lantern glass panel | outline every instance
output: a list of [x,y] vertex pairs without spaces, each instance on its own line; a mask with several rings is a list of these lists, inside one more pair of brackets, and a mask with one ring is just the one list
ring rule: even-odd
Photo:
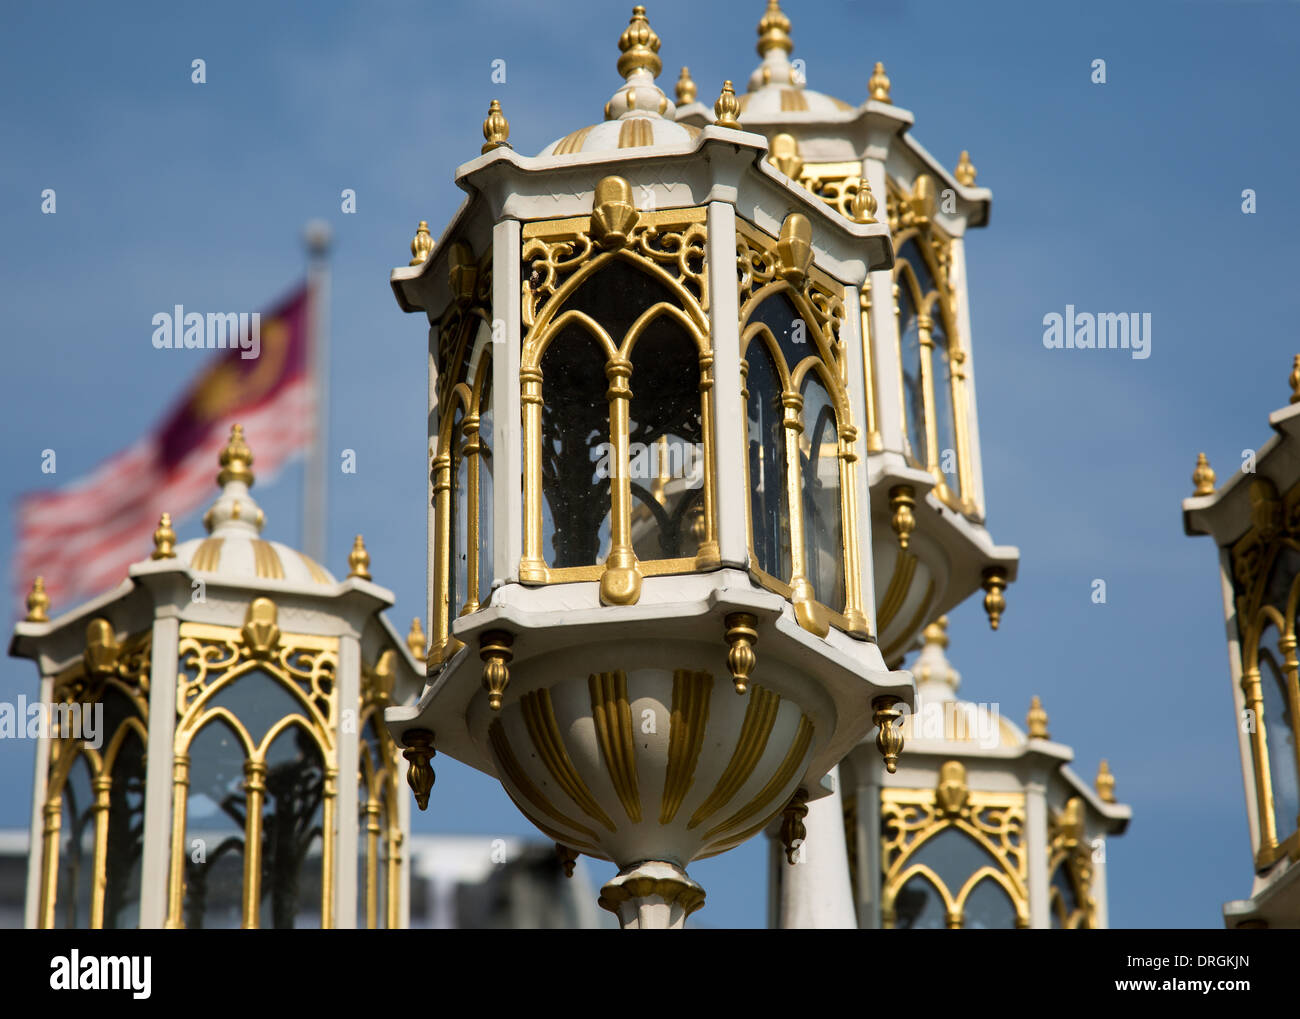
[[809,371],[801,385],[803,428],[799,436],[806,557],[808,574],[818,600],[838,612],[844,611],[845,601],[844,554],[839,452],[836,414],[829,392],[815,371]]
[[1260,677],[1263,702],[1263,722],[1270,772],[1278,841],[1283,841],[1296,830],[1300,804],[1295,751],[1296,730],[1287,693],[1287,678],[1284,666],[1285,659],[1277,646],[1278,630],[1270,626],[1261,637],[1259,652]]
[[91,767],[85,755],[77,752],[61,791],[62,805],[55,927],[65,929],[90,928],[91,892],[94,874],[95,817]]
[[748,473],[753,553],[760,569],[783,581],[788,581],[792,573],[789,496],[787,488],[781,381],[777,366],[764,340],[756,335],[747,348],[747,415]]
[[921,365],[922,349],[920,345],[917,314],[909,286],[905,278],[900,277],[898,294],[900,350],[901,355],[905,422],[907,429],[907,438],[913,458],[920,464],[925,464],[927,457],[927,439]]
[[244,751],[233,732],[219,717],[203,727],[189,745],[191,762],[186,814],[186,847],[204,846],[203,854],[185,853],[184,923],[188,929],[236,929],[241,926],[245,835]]
[[266,793],[262,813],[262,865],[260,919],[261,927],[278,929],[319,928],[321,924],[321,897],[324,778],[324,762],[315,738],[303,727],[294,723],[281,731],[267,751]]

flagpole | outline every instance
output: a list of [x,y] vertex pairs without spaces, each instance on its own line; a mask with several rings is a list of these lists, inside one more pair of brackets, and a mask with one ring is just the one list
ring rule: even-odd
[[326,456],[329,420],[329,271],[328,258],[331,236],[329,224],[315,219],[306,226],[304,236],[308,257],[308,312],[311,379],[314,397],[313,439],[307,453],[304,469],[302,547],[306,555],[320,563],[325,563],[327,489]]

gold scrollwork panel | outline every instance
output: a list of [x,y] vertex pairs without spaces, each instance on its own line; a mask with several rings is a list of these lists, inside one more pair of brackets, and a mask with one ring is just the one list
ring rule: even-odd
[[[317,835],[320,843],[320,921],[323,928],[333,927],[335,824],[338,771],[336,735],[338,729],[337,638],[281,633],[273,624],[260,630],[183,622],[180,627],[177,720],[174,739],[172,828],[167,927],[186,927],[186,887],[200,872],[187,873],[187,861],[202,869],[207,858],[191,860],[187,831],[191,779],[191,749],[197,738],[214,727],[224,727],[241,753],[243,778],[237,789],[226,789],[216,805],[239,826],[243,855],[241,927],[260,927],[263,891],[263,874],[279,872],[279,859],[264,861],[264,840],[281,845],[290,834],[295,855],[289,859],[295,873],[306,873],[307,854]],[[299,740],[293,799],[279,782],[286,768],[296,763],[267,757],[281,735],[290,733]],[[264,837],[264,813],[270,795],[276,801],[275,831]],[[320,825],[313,823],[318,805]]]
[[[966,788],[964,769],[956,762],[949,762],[941,772],[941,781],[937,789],[882,789],[882,880],[881,903],[883,926],[893,928],[904,918],[899,899],[914,878],[937,893],[943,908],[943,923],[947,928],[967,927],[972,894],[987,880],[1005,893],[1014,927],[1025,928],[1030,925],[1027,860],[1024,838],[1025,803],[1023,794],[975,792]],[[959,853],[935,853],[940,838],[959,843]]]
[[[634,604],[643,577],[712,569],[718,565],[713,423],[713,355],[709,332],[705,208],[638,213],[624,202],[601,205],[594,216],[525,224],[523,229],[521,390],[524,463],[522,580],[526,583],[598,581],[606,604]],[[677,458],[691,469],[669,471],[663,466],[670,432],[685,450]],[[659,406],[635,406],[638,383]],[[655,471],[641,468],[653,458],[660,460]]]

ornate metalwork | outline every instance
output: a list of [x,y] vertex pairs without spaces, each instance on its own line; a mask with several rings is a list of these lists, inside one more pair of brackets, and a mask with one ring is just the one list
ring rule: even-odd
[[1095,927],[1097,905],[1093,890],[1093,851],[1084,834],[1084,803],[1080,797],[1071,797],[1060,811],[1052,811],[1049,818],[1049,902],[1054,926],[1065,929],[1091,929]]
[[754,647],[758,640],[757,619],[754,615],[747,613],[733,613],[726,616],[724,620],[726,631],[724,637],[728,646],[727,662],[734,684],[736,692],[743,695],[746,691],[749,678],[756,664],[756,657]]
[[[1006,893],[1014,909],[1016,927],[1026,928],[1030,925],[1024,795],[1020,793],[986,793],[968,789],[961,762],[950,761],[941,768],[939,781],[935,789],[886,788],[881,791],[882,845],[882,918],[884,927],[893,928],[898,920],[898,896],[910,880],[917,876],[930,884],[944,901],[946,925],[950,928],[964,927],[966,905],[973,890],[984,880],[993,881]],[[959,874],[942,875],[918,857],[929,842],[946,831],[955,831],[972,841],[987,862]]]

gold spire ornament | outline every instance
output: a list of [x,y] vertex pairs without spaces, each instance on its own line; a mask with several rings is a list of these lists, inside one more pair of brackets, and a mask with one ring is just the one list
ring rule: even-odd
[[999,627],[1001,617],[1006,608],[1006,601],[1003,594],[1007,585],[1006,571],[1000,567],[991,567],[984,570],[982,586],[986,593],[983,603],[991,628],[996,631]]
[[1199,496],[1212,495],[1215,489],[1216,475],[1210,465],[1205,453],[1198,453],[1197,463],[1192,478],[1194,485],[1194,495]]
[[977,171],[970,159],[968,151],[963,150],[960,155],[959,161],[954,171],[954,175],[959,183],[966,187],[974,187]]
[[1105,803],[1116,803],[1115,788],[1115,776],[1111,773],[1107,759],[1101,759],[1095,782],[1095,787],[1099,797]]
[[361,534],[356,534],[353,547],[348,557],[350,570],[348,577],[368,580],[372,579],[369,569],[370,561],[370,556],[366,548]]
[[714,107],[716,116],[715,125],[733,129],[740,129],[741,125],[738,119],[740,105],[735,93],[732,80],[726,80]]
[[426,637],[419,618],[415,616],[412,620],[411,626],[406,639],[408,647],[414,657],[419,661],[423,661],[426,653]]
[[33,581],[31,589],[26,599],[27,614],[26,621],[31,622],[48,622],[48,616],[47,612],[51,601],[45,591],[45,582],[43,576],[36,576]]
[[896,485],[889,491],[890,507],[892,511],[891,526],[897,535],[900,551],[908,548],[910,537],[916,526],[916,522],[913,510],[915,506],[915,492],[911,485]]
[[407,730],[403,735],[402,740],[405,745],[402,755],[409,763],[407,775],[408,784],[412,790],[420,810],[427,809],[429,797],[435,781],[435,774],[430,763],[436,752],[433,746],[434,733],[428,730]]
[[410,248],[412,256],[408,264],[412,266],[422,264],[427,261],[433,251],[434,243],[430,233],[427,221],[421,220],[418,225],[416,234],[411,242]]
[[488,114],[482,125],[482,130],[485,142],[481,149],[481,153],[486,153],[499,147],[511,148],[508,142],[509,132],[509,125],[498,100],[491,100]]
[[1289,379],[1292,391],[1291,397],[1289,402],[1293,404],[1300,401],[1300,354],[1296,354],[1294,359],[1293,366]]
[[1042,705],[1040,697],[1036,695],[1031,698],[1031,705],[1027,717],[1028,734],[1030,738],[1043,739],[1049,739],[1048,716]]
[[230,436],[227,444],[220,453],[219,462],[221,469],[218,476],[218,485],[223,487],[228,483],[234,481],[242,482],[250,488],[254,482],[254,476],[251,469],[254,458],[245,440],[242,425],[234,424],[231,428]]
[[885,72],[885,66],[877,59],[875,69],[871,73],[871,77],[867,79],[867,88],[871,94],[871,98],[880,103],[894,103],[889,97],[889,77]]
[[645,6],[638,5],[634,7],[629,24],[620,37],[619,42],[620,56],[617,66],[618,73],[626,79],[633,71],[643,69],[648,70],[652,78],[657,77],[662,69],[662,62],[658,55],[661,40],[647,22]]
[[675,95],[677,103],[685,105],[695,101],[697,97],[698,91],[696,84],[691,77],[688,67],[683,66],[678,80],[676,84]]
[[887,771],[891,774],[896,773],[897,764],[904,745],[904,738],[898,726],[902,717],[902,711],[898,708],[899,700],[895,697],[886,695],[875,698],[872,703],[874,724],[878,727],[875,742],[878,750],[882,756]]
[[757,27],[759,37],[757,48],[758,56],[764,56],[773,49],[783,49],[787,54],[793,51],[793,43],[790,36],[791,22],[781,9],[779,0],[768,0],[767,7]]
[[174,544],[177,538],[172,526],[170,513],[164,512],[160,518],[158,527],[153,534],[154,550],[150,559],[157,560],[171,558],[175,558]]

